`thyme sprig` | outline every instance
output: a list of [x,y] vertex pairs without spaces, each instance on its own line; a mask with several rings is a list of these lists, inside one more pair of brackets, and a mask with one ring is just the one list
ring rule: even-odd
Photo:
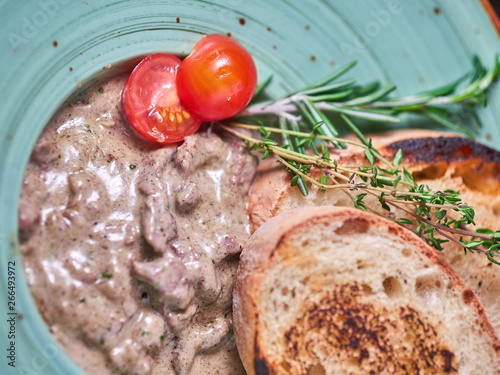
[[[492,68],[488,71],[478,58],[474,57],[472,71],[448,85],[420,94],[388,99],[388,95],[396,89],[394,85],[381,85],[377,82],[359,86],[354,79],[337,80],[355,66],[355,62],[350,63],[317,82],[278,100],[271,100],[249,105],[238,117],[220,125],[227,131],[243,140],[252,151],[261,151],[263,160],[272,155],[292,174],[291,185],[297,187],[303,195],[308,195],[309,186],[315,185],[322,191],[329,189],[339,189],[348,195],[356,208],[384,215],[408,227],[422,237],[434,248],[441,250],[444,242],[452,242],[461,246],[465,253],[483,253],[492,262],[500,265],[500,232],[487,229],[469,229],[470,225],[474,225],[474,209],[461,200],[458,192],[452,190],[436,191],[415,182],[411,173],[402,166],[403,153],[400,149],[390,160],[382,155],[363,134],[355,124],[355,118],[376,122],[400,123],[402,114],[411,112],[423,115],[454,131],[473,137],[472,133],[450,119],[451,112],[445,106],[458,104],[472,106],[487,103],[486,91],[500,74],[500,63],[497,55]],[[331,148],[344,149],[348,147],[359,147],[366,162],[357,166],[340,165],[332,155]],[[327,112],[336,112],[358,140],[343,139]],[[261,115],[278,117],[277,126],[262,126]],[[269,79],[258,88],[260,93],[270,81]],[[243,123],[241,119],[253,120],[253,124]],[[379,204],[378,208],[372,205],[374,198]]]

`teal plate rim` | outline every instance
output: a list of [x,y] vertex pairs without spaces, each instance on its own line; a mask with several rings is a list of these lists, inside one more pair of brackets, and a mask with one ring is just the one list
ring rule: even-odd
[[[23,174],[32,148],[44,126],[57,109],[75,91],[129,67],[122,64],[140,56],[159,51],[186,54],[201,35],[208,33],[230,33],[247,47],[255,58],[261,81],[271,74],[275,77],[269,89],[270,96],[280,95],[326,75],[333,68],[356,58],[360,62],[352,74],[362,82],[378,79],[398,85],[398,93],[407,94],[433,88],[453,80],[469,70],[472,55],[477,53],[488,67],[492,63],[495,52],[500,52],[500,22],[488,0],[454,3],[445,0],[397,1],[282,0],[278,1],[208,0],[105,0],[101,1],[29,0],[22,2],[0,0],[0,15],[2,35],[0,42],[0,65],[3,73],[0,79],[0,228],[0,295],[2,320],[15,316],[15,338],[9,340],[10,324],[0,325],[0,337],[9,354],[10,340],[15,344],[15,367],[10,367],[8,355],[1,356],[0,371],[4,374],[63,374],[79,372],[50,334],[31,298],[22,270],[17,237],[17,209]],[[478,112],[483,128],[478,129],[479,140],[500,150],[500,108],[490,106]],[[15,262],[16,296],[14,311],[9,311],[8,262]],[[497,83],[490,92],[490,103],[500,103],[500,87]],[[420,124],[409,119],[407,127]]]

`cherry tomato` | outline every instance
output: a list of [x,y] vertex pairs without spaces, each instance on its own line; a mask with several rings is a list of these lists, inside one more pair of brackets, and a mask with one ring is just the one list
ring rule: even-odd
[[177,87],[180,100],[187,110],[195,117],[204,121],[216,121],[228,118],[236,114],[246,107],[255,92],[257,81],[257,74],[255,65],[251,56],[245,48],[235,40],[224,35],[212,34],[204,37],[197,42],[191,54],[184,59],[178,70],[177,77]]
[[201,124],[200,120],[192,117],[189,112],[184,109],[179,100],[176,85],[176,76],[181,60],[169,54],[158,53],[148,56],[137,65],[127,80],[122,96],[122,101],[124,112],[130,124],[137,134],[147,140],[162,143],[168,143],[180,141],[187,136],[196,132]]

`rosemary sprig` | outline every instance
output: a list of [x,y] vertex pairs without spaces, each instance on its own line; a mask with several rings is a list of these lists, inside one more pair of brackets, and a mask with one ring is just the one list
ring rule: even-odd
[[[468,225],[474,225],[474,209],[462,201],[458,192],[450,190],[442,191],[433,191],[426,186],[415,183],[411,173],[401,166],[403,154],[400,149],[390,161],[384,157],[373,147],[371,139],[367,139],[355,124],[355,118],[377,122],[399,123],[401,114],[410,112],[422,114],[452,130],[473,137],[472,133],[450,120],[449,111],[442,107],[452,104],[467,105],[486,104],[486,90],[500,74],[500,63],[497,55],[493,66],[488,72],[478,58],[474,57],[472,71],[448,85],[420,94],[388,99],[388,95],[396,89],[393,85],[382,86],[377,82],[359,86],[354,79],[335,81],[355,66],[355,62],[346,65],[320,81],[280,99],[251,104],[238,116],[239,122],[232,119],[221,125],[225,130],[242,139],[251,150],[262,152],[262,160],[272,155],[292,174],[291,185],[297,187],[303,195],[307,195],[309,186],[316,185],[320,190],[339,189],[348,195],[357,209],[381,213],[403,225],[407,225],[436,249],[442,250],[442,244],[451,241],[463,247],[465,253],[484,253],[492,263],[500,264],[500,232],[487,229],[468,230]],[[329,147],[344,148],[349,147],[361,148],[366,161],[363,165],[357,166],[340,165],[332,156]],[[327,116],[326,112],[336,112],[360,142],[341,138],[333,121]],[[242,118],[254,119],[261,115],[273,115],[278,117],[278,127],[241,123]],[[377,210],[366,201],[367,196],[378,200],[380,206]],[[261,135],[257,138],[237,128],[256,131]],[[259,88],[259,92],[270,83],[269,79]],[[393,209],[398,210],[400,217],[395,219]],[[311,173],[312,167],[322,172],[319,177],[317,172]],[[275,139],[281,139],[281,144]]]
[[[350,79],[335,83],[331,81],[346,73],[356,65],[352,62],[341,68],[325,79],[281,99],[262,102],[248,106],[239,116],[247,117],[268,114],[280,117],[296,117],[297,113],[307,119],[311,117],[317,120],[326,121],[320,130],[326,134],[334,127],[325,120],[325,112],[335,112],[351,117],[377,122],[399,123],[401,114],[410,112],[424,114],[451,130],[460,132],[473,139],[471,132],[455,123],[446,115],[446,111],[440,110],[442,106],[453,104],[479,104],[486,105],[486,97],[485,92],[500,73],[500,62],[497,54],[492,68],[487,71],[477,56],[474,57],[472,71],[448,85],[419,94],[390,99],[386,97],[396,88],[392,85],[381,87],[378,82],[362,86],[356,85],[356,80]],[[315,103],[312,112],[311,103]],[[465,83],[469,77],[469,82]]]

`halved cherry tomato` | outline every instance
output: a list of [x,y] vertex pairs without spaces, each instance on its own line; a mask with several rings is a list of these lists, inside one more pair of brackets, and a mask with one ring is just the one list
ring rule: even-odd
[[240,112],[250,101],[255,91],[257,82],[257,74],[254,62],[248,51],[235,40],[227,36],[216,34],[212,34],[204,37],[197,42],[191,54],[184,59],[177,72],[177,88],[180,100],[186,109],[195,117],[204,121],[216,121],[228,118]]
[[201,120],[193,118],[180,103],[176,86],[176,76],[181,60],[169,54],[158,53],[148,56],[137,65],[127,80],[122,96],[122,101],[124,112],[130,124],[137,134],[147,140],[162,143],[168,143],[180,141],[187,136],[196,132],[201,124]]

